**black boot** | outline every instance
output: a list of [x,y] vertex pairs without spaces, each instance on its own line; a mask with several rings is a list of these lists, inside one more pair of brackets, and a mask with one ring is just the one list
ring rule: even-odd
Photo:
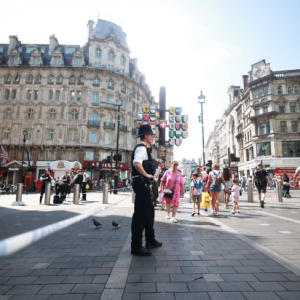
[[145,248],[147,249],[151,249],[160,247],[162,246],[162,242],[160,242],[156,240],[155,240],[151,242],[146,242]]
[[40,204],[42,204],[42,200],[43,196],[40,196]]

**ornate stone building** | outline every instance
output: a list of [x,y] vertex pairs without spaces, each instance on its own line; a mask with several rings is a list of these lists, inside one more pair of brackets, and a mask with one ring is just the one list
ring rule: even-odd
[[[76,45],[62,45],[54,35],[50,36],[48,44],[24,44],[15,36],[9,36],[9,44],[0,44],[0,111],[1,121],[0,125],[1,141],[10,161],[22,159],[23,130],[27,129],[26,145],[30,151],[32,159],[36,165],[41,165],[58,160],[78,160],[85,166],[87,161],[93,162],[105,159],[116,148],[117,128],[117,111],[116,100],[122,101],[120,123],[120,131],[119,146],[124,166],[129,162],[131,151],[137,142],[136,129],[136,113],[142,111],[143,106],[155,104],[149,87],[146,83],[145,76],[138,68],[136,59],[130,59],[130,50],[126,41],[126,36],[121,27],[113,23],[99,19],[95,27],[93,21],[88,22],[88,31],[87,42],[84,46]],[[154,146],[153,157],[157,159],[157,147]]]

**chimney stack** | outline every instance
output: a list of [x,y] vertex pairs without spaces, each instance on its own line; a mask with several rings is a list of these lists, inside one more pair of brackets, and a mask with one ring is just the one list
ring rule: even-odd
[[11,50],[16,48],[20,43],[17,36],[16,35],[13,35],[9,36],[9,45],[8,52],[12,51]]
[[55,49],[59,44],[57,39],[54,34],[50,36],[49,39],[49,55],[51,55],[53,50],[55,50]]
[[94,21],[93,20],[89,20],[87,25],[88,29],[88,38],[89,38],[93,31]]

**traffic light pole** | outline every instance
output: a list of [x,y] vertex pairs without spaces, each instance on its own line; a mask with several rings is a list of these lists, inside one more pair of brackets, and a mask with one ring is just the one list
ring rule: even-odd
[[118,110],[117,127],[117,140],[116,157],[116,174],[118,175],[115,175],[115,185],[114,194],[117,194],[118,192],[118,187],[119,177],[118,159],[119,142],[119,133],[120,117],[120,111],[121,105],[116,105],[118,106]]
[[204,142],[204,119],[203,108],[203,104],[201,101],[201,107],[202,123],[202,136],[203,152],[203,166],[207,165],[206,164],[205,159]]

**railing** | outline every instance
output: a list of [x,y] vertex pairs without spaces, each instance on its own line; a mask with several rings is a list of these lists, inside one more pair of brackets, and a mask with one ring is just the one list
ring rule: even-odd
[[89,121],[88,122],[88,126],[100,127],[100,122],[99,121],[95,121],[91,120]]
[[119,127],[119,129],[123,131],[127,131],[127,126],[120,124]]
[[115,127],[115,123],[105,122],[104,123],[104,128],[110,128],[114,129]]
[[100,106],[103,107],[109,108],[112,109],[117,110],[117,106],[113,104],[105,102],[100,102]]

